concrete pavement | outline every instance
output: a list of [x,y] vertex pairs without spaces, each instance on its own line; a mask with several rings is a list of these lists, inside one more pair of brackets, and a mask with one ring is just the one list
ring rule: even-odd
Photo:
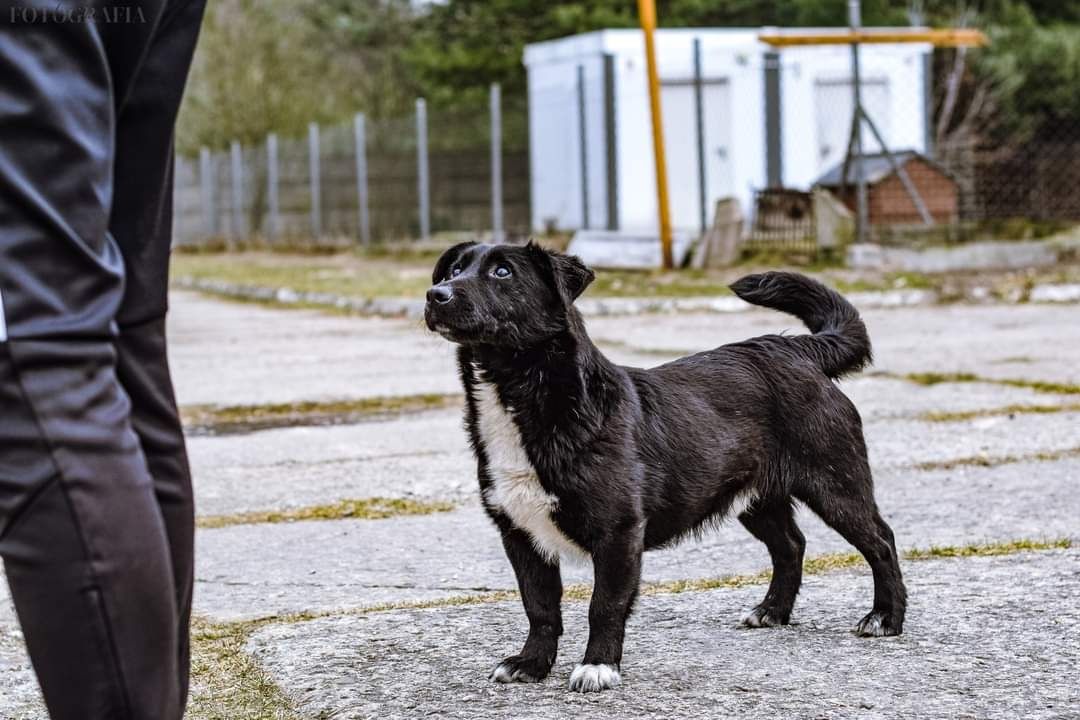
[[[580,715],[704,717],[1066,717],[1080,710],[1056,676],[1076,664],[1075,610],[1066,600],[1078,586],[1076,549],[907,563],[913,611],[903,638],[865,642],[846,634],[868,604],[869,572],[864,565],[808,578],[796,612],[800,626],[774,631],[734,631],[740,611],[756,603],[764,588],[754,586],[647,597],[633,622],[623,689],[588,699],[569,695],[563,685],[586,633],[582,603],[567,603],[568,634],[556,676],[539,688],[500,688],[486,684],[487,666],[519,644],[524,616],[518,602],[364,612],[369,607],[470,602],[515,587],[496,535],[476,503],[475,469],[456,410],[431,410],[331,426],[304,425],[245,433],[202,434],[189,440],[200,516],[227,516],[254,510],[285,510],[375,496],[452,501],[456,511],[411,517],[248,524],[199,531],[196,612],[210,623],[237,623],[248,634],[247,649],[292,705],[258,717],[549,717]],[[1073,305],[954,306],[869,309],[865,314],[876,349],[875,371],[843,383],[863,414],[880,504],[904,549],[1066,537],[1078,540],[1080,461],[1080,307]],[[409,320],[352,317],[224,302],[178,292],[172,298],[171,353],[182,405],[255,405],[460,392],[451,348]],[[727,314],[592,317],[587,324],[597,341],[618,361],[642,366],[751,335],[797,328],[797,321],[770,311]],[[646,556],[645,579],[656,582],[755,574],[768,567],[767,552],[738,525],[729,523],[690,543]],[[0,718],[41,718],[42,711],[5,589],[0,590]],[[805,510],[800,515],[810,557],[852,549]],[[959,382],[918,385],[906,373],[973,374]],[[566,583],[589,582],[591,569],[567,566]]]

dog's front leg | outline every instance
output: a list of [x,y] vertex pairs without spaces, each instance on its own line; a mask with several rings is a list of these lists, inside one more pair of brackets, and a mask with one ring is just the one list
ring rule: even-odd
[[620,671],[625,625],[638,594],[644,541],[644,524],[636,521],[613,535],[593,550],[594,576],[594,588],[589,611],[590,635],[584,659],[572,672],[569,689],[581,692],[596,692],[617,686],[621,681]]
[[529,635],[520,653],[503,659],[491,673],[491,679],[500,682],[539,682],[548,675],[556,658],[559,638],[562,633],[561,607],[562,585],[558,560],[550,562],[536,551],[530,538],[525,532],[511,527],[501,528],[504,547],[514,569],[522,599],[530,625]]

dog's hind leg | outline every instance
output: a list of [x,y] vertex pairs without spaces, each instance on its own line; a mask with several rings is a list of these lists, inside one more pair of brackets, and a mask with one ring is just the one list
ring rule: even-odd
[[873,496],[869,469],[864,467],[865,476],[852,484],[852,477],[826,479],[819,485],[797,490],[796,496],[803,501],[827,524],[835,530],[857,549],[871,566],[875,586],[873,608],[856,626],[855,634],[865,637],[899,635],[902,631],[906,608],[906,592],[900,568],[892,530],[881,516]]
[[562,587],[560,570],[557,559],[550,562],[538,553],[527,533],[506,524],[505,528],[500,524],[505,550],[514,570],[530,626],[528,637],[520,654],[504,658],[491,673],[490,678],[497,682],[539,682],[548,675],[557,655],[558,643],[563,630],[561,616]]
[[791,502],[786,499],[766,502],[758,501],[739,516],[739,520],[753,535],[767,545],[773,565],[773,576],[764,600],[747,614],[741,621],[742,626],[753,628],[768,627],[788,624],[793,606],[801,584],[805,539],[795,522]]

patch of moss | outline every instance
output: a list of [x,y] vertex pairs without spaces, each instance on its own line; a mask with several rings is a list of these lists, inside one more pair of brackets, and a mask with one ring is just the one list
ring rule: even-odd
[[934,546],[924,549],[912,549],[903,554],[906,560],[914,561],[944,558],[959,558],[1009,555],[1024,552],[1035,552],[1059,549],[1068,549],[1072,547],[1072,541],[1067,538],[1039,541],[1040,540],[1023,539],[997,543],[973,544],[958,546]]
[[280,523],[315,520],[366,519],[384,519],[402,516],[425,515],[453,510],[455,506],[447,502],[427,502],[398,498],[367,498],[352,500],[343,500],[336,503],[278,511],[264,511],[202,517],[197,519],[197,526],[206,529],[213,529],[239,525]]
[[189,433],[231,434],[281,427],[340,424],[378,417],[459,406],[463,396],[456,394],[419,394],[404,396],[385,396],[325,402],[309,401],[290,403],[228,406],[194,405],[181,408],[181,419]]
[[258,625],[241,623],[215,624],[196,618],[192,624],[192,677],[190,698],[186,717],[196,720],[301,720],[295,705],[272,679],[245,650],[250,635]]
[[879,372],[874,375],[897,378],[921,385],[930,386],[945,383],[984,383],[1028,389],[1043,393],[1062,394],[1080,394],[1080,384],[1065,383],[1017,378],[989,378],[966,372],[949,373],[933,372],[920,372],[899,374],[886,372]]
[[803,566],[805,574],[816,575],[856,566],[866,561],[857,553],[838,553],[818,556],[805,559]]
[[946,412],[940,411],[928,412],[919,416],[920,420],[931,422],[958,422],[987,417],[1010,416],[1020,414],[1050,414],[1064,412],[1080,412],[1080,403],[1061,405],[1010,405],[1002,407],[968,411]]
[[1051,451],[1043,451],[1021,455],[987,456],[983,455],[952,459],[943,461],[931,461],[914,464],[914,468],[922,471],[945,470],[954,469],[960,467],[996,467],[1001,465],[1025,462],[1051,462],[1073,457],[1080,456],[1080,447],[1067,449]]
[[1005,379],[1001,380],[991,381],[1003,385],[1015,387],[1031,389],[1037,392],[1059,394],[1080,394],[1080,384],[1064,383],[1034,380],[1016,379]]
[[926,386],[931,386],[944,383],[984,382],[980,377],[972,373],[951,373],[929,372],[906,373],[898,377],[913,383]]

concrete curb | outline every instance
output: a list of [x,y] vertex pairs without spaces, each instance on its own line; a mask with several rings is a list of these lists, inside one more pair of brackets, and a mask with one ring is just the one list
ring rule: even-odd
[[[356,298],[329,293],[297,291],[286,287],[279,288],[245,285],[223,281],[182,276],[171,280],[174,287],[244,300],[321,307],[362,315],[416,319],[423,316],[424,301],[418,299],[398,298]],[[750,310],[754,307],[733,296],[681,298],[585,298],[576,303],[580,312],[587,317],[629,316],[645,314],[707,313],[732,313]],[[909,289],[874,292],[853,292],[844,294],[859,309],[893,308],[935,305],[942,301],[940,295],[934,290]],[[1080,284],[1036,285],[1029,294],[1029,301],[1043,303],[1080,303]],[[973,293],[972,302],[994,302],[987,294]],[[1024,301],[1021,296],[998,302],[1016,304]]]

